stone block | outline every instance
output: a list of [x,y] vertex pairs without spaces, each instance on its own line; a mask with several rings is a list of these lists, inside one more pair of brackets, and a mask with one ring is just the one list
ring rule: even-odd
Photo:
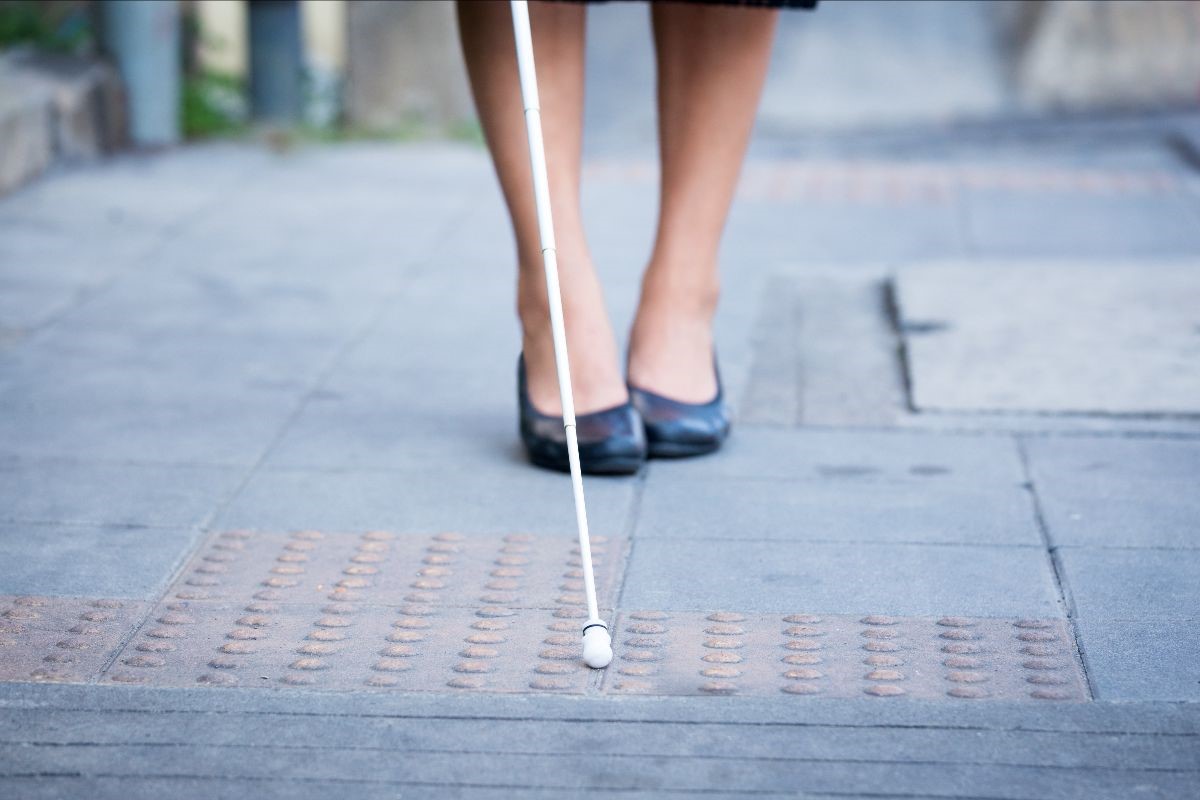
[[904,332],[913,404],[920,410],[1137,414],[1200,413],[1200,361],[1196,357],[1194,309],[1200,305],[1200,272],[1193,263],[1170,262],[1117,264],[1029,262],[967,265],[950,263],[915,266],[901,272],[896,283],[901,328]]
[[633,546],[621,602],[623,607],[673,610],[738,609],[747,611],[929,615],[945,614],[1048,617],[1061,615],[1047,556],[1040,548],[872,544],[838,544],[772,541],[640,539]]

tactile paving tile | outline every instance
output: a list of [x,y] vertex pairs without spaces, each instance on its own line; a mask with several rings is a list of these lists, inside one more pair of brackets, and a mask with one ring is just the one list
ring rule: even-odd
[[126,636],[142,617],[146,604],[128,600],[99,598],[23,596],[0,596],[0,681],[86,682],[96,677],[107,664]]
[[634,611],[621,613],[614,627],[616,656],[605,676],[603,690],[616,694],[782,694],[842,697],[909,697],[923,699],[977,699],[1087,701],[1088,697],[1071,638],[1062,620],[892,617],[794,614],[786,615],[749,615],[733,612],[702,613]]
[[[456,606],[502,605],[520,608],[553,608],[584,603],[578,546],[573,538],[513,534],[500,538],[444,533],[429,535],[399,535],[382,531],[353,534],[301,531],[288,534],[229,530],[208,538],[165,597],[171,601],[322,603],[331,600],[387,605],[422,603]],[[618,564],[623,555],[623,543],[610,547],[606,537],[593,538],[593,554],[599,603],[607,603],[619,569],[608,569],[609,552]]]
[[[229,531],[208,538],[106,676],[106,681],[160,685],[291,685],[341,689],[369,687],[440,691],[457,690],[582,692],[599,679],[578,660],[578,636],[586,614],[578,546],[572,539],[515,534],[499,538],[467,537],[453,533],[411,537],[378,531],[358,535],[303,531],[287,534]],[[609,605],[625,544],[596,537],[593,552],[600,602]]]
[[607,671],[591,671],[581,662],[579,637],[585,610],[578,549],[572,537],[468,537],[453,533],[426,534],[227,531],[208,536],[157,605],[93,598],[0,597],[0,680],[93,681],[168,686],[297,686],[337,690],[677,695],[741,695],[912,698],[961,702],[986,699],[1083,701],[1089,699],[1073,641],[1064,620],[906,617],[612,610],[626,552],[626,541],[596,539],[594,554],[599,600],[614,633],[615,659]]

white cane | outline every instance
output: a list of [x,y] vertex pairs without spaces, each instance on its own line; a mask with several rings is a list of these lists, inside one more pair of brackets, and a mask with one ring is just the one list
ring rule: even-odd
[[583,658],[588,667],[605,668],[612,659],[611,637],[605,622],[599,617],[581,472],[569,363],[558,276],[555,241],[550,200],[527,0],[511,0],[514,34],[530,157],[535,202],[546,281],[555,358],[572,483],[588,615],[582,631]]

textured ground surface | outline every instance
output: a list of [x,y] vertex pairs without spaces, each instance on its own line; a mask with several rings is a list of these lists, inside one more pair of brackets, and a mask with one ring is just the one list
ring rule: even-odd
[[[587,481],[604,604],[617,632],[617,659],[606,674],[589,673],[573,657],[581,590],[569,490],[562,476],[530,470],[516,445],[510,240],[484,154],[457,146],[361,144],[272,154],[251,145],[202,147],[56,174],[0,202],[0,782],[11,797],[425,796],[556,797],[571,793],[1025,798],[1192,797],[1200,790],[1200,549],[1200,421],[1194,415],[1200,202],[1195,174],[1164,145],[1162,129],[999,130],[986,137],[864,157],[760,155],[749,164],[726,240],[720,359],[739,422],[727,450],[707,460],[652,464],[634,479]],[[592,159],[584,201],[615,321],[625,329],[654,224],[654,164],[636,157]]]

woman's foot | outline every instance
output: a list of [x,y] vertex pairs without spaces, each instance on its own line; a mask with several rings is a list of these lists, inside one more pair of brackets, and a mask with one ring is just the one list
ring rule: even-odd
[[[632,407],[619,366],[616,344],[598,282],[585,253],[563,254],[559,269],[581,470],[589,474],[630,474],[638,470],[647,456],[645,431],[639,413]],[[518,371],[518,392],[521,438],[534,465],[567,472],[569,465],[553,343],[542,265],[523,264],[518,287],[518,309],[523,331],[523,353]]]
[[[628,396],[620,369],[617,346],[598,280],[585,256],[560,257],[559,273],[575,412],[580,415],[612,408],[627,403]],[[522,344],[529,400],[536,409],[546,415],[561,416],[562,412],[544,276],[540,262],[534,270],[531,265],[521,270],[518,288],[518,310],[523,332]]]
[[712,401],[718,392],[718,381],[714,369],[712,323],[718,292],[715,287],[700,290],[666,285],[665,281],[655,283],[651,267],[643,284],[640,303],[631,332],[628,359],[628,380],[631,385],[683,403],[700,404]]
[[[633,474],[640,468],[647,456],[646,430],[639,414],[628,401],[604,410],[576,415],[576,426],[580,471],[589,474]],[[570,469],[569,454],[562,416],[542,414],[529,400],[524,358],[518,362],[518,400],[520,412],[519,426],[522,441],[532,462],[541,467],[566,472]]]
[[711,325],[717,294],[715,287],[698,291],[677,285],[666,288],[666,282],[656,282],[653,270],[648,270],[641,301],[631,337],[628,382],[632,404],[643,418],[649,457],[674,458],[702,455],[718,449],[729,433],[730,421],[716,365]]

